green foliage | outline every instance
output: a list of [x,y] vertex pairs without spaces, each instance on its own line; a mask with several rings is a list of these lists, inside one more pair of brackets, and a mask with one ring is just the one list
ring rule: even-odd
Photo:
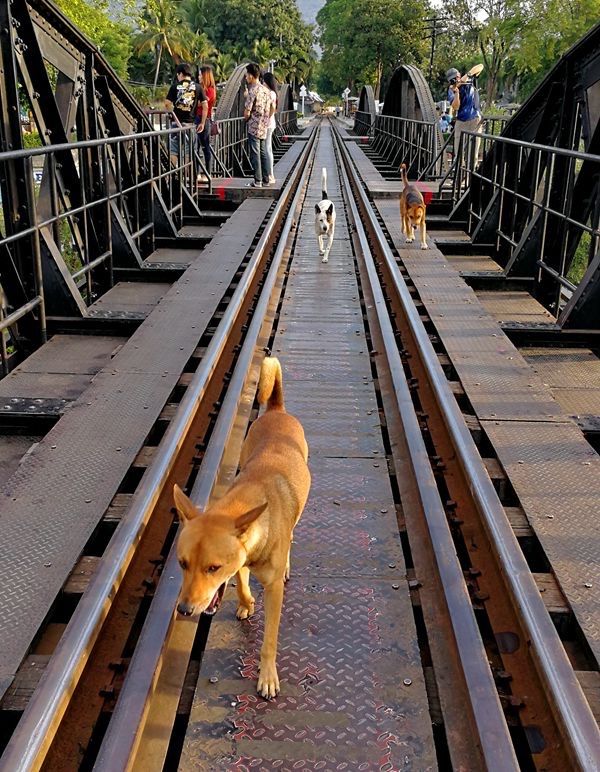
[[421,64],[426,52],[426,45],[421,23],[422,15],[428,13],[427,6],[417,0],[328,0],[316,16],[321,29],[320,41],[323,48],[322,67],[322,77],[327,80],[334,91],[340,91],[347,86],[360,86],[364,84],[373,84],[377,98],[382,79],[394,69],[398,62]]
[[127,75],[128,62],[132,52],[131,35],[131,30],[125,23],[112,20],[107,14],[108,4],[105,0],[55,0],[56,4],[74,23],[98,48],[118,74],[124,79]]
[[560,57],[600,19],[600,0],[535,0],[530,0],[524,7],[519,20],[518,38],[519,44],[510,53],[509,66],[514,69],[520,80],[521,94],[526,96],[534,89]]
[[303,22],[295,0],[208,0],[185,0],[183,7],[189,24],[194,31],[207,35],[219,56],[230,56],[232,61],[237,64],[250,60],[256,61],[265,68],[271,60],[275,60],[279,76],[292,78],[299,76],[296,65],[300,60],[310,66],[313,37],[312,28]]
[[23,147],[26,149],[30,149],[35,148],[43,146],[41,140],[38,130],[35,130],[30,132],[23,132],[22,136],[23,140]]
[[565,51],[600,19],[600,0],[475,0],[444,0],[441,15],[448,17],[448,31],[441,37],[435,59],[436,80],[443,89],[443,69],[454,65],[463,72],[476,62],[482,62],[485,68],[479,82],[485,89],[484,100],[489,107],[501,92],[510,92],[521,101],[537,85]]

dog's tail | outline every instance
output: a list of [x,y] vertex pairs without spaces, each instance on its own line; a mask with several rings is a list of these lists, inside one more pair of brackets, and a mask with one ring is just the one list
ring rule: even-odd
[[400,167],[401,176],[403,184],[405,187],[409,185],[409,182],[407,173],[406,168],[406,164],[402,163]]
[[265,357],[262,363],[258,388],[258,401],[261,405],[267,403],[267,410],[276,410],[285,411],[284,402],[282,375],[281,365],[278,359],[274,357]]
[[322,181],[321,185],[322,189],[322,200],[324,200],[328,199],[327,188],[327,171],[325,167],[323,167],[322,170]]

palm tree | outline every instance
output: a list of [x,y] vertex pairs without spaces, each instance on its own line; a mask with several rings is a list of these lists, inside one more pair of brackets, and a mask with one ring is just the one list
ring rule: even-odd
[[147,0],[141,19],[142,32],[138,35],[135,48],[138,53],[142,53],[146,51],[154,51],[156,56],[156,65],[153,88],[155,94],[163,52],[165,48],[174,60],[183,55],[182,22],[178,0]]
[[213,45],[204,33],[194,32],[190,27],[184,27],[181,32],[181,52],[185,59],[190,62],[202,62],[210,56],[214,49]]
[[228,53],[215,52],[211,60],[213,65],[215,78],[218,83],[221,83],[227,80],[237,65],[237,63],[232,55]]
[[252,49],[252,53],[257,64],[263,69],[274,57],[273,50],[269,41],[262,37],[260,40],[255,40]]

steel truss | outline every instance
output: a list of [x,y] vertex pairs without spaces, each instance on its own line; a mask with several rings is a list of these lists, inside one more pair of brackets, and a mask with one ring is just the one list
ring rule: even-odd
[[533,293],[555,316],[562,328],[599,330],[600,324],[600,23],[567,52],[509,122],[499,138],[484,137],[484,145],[487,151],[478,169],[471,152],[474,138],[465,137],[464,157],[471,159],[459,172],[469,188],[458,186],[462,193],[451,216],[469,220],[472,226],[472,239],[475,244],[494,244],[495,258],[503,267],[506,275],[533,279]]
[[[95,47],[48,0],[12,0],[0,3],[0,181],[3,220],[0,224],[0,281],[8,314],[41,296],[33,312],[24,314],[10,330],[14,340],[26,351],[45,337],[44,310],[50,315],[85,316],[88,303],[112,286],[114,268],[141,268],[144,259],[155,249],[154,240],[157,235],[176,236],[184,214],[200,214],[194,198],[180,180],[187,175],[175,172],[164,142],[151,148],[151,141],[109,144],[105,141],[153,130],[148,119]],[[31,114],[43,146],[54,151],[38,154],[18,153],[25,147],[21,111]],[[40,256],[41,271],[36,270],[35,252]],[[71,266],[64,260],[65,251],[71,253]]]

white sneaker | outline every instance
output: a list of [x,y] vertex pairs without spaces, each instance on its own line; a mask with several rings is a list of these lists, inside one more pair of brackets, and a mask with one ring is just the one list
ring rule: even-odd
[[262,182],[259,182],[253,181],[249,183],[248,182],[247,187],[262,188]]
[[272,175],[270,175],[268,180],[269,184],[273,184],[276,182],[276,178]]

